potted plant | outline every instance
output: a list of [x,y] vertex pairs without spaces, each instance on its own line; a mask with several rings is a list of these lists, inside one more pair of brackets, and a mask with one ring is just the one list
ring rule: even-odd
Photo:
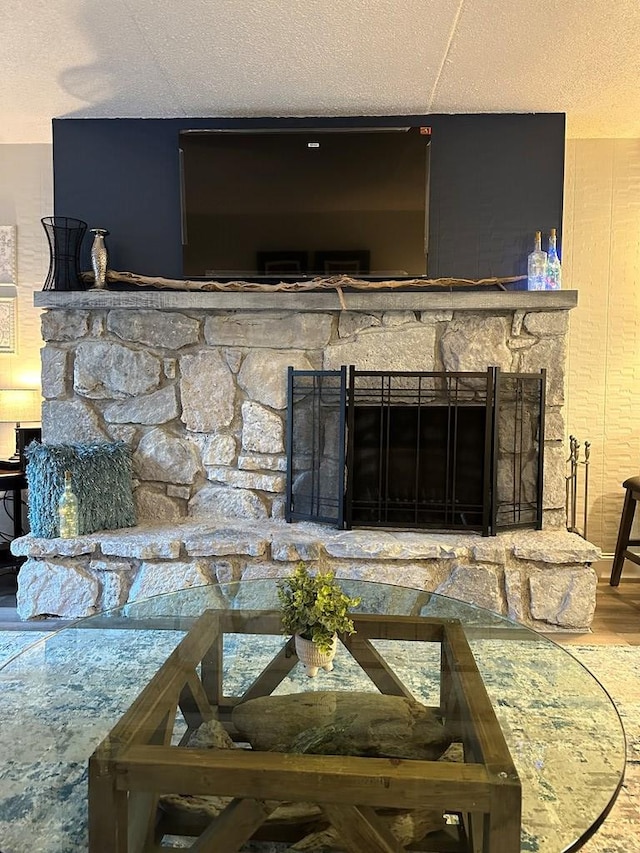
[[335,580],[334,571],[310,573],[301,561],[292,574],[278,582],[278,595],[281,606],[283,629],[294,636],[296,652],[309,677],[314,677],[320,668],[331,672],[337,647],[337,632],[354,633],[354,625],[347,608],[359,605],[360,599],[348,596]]

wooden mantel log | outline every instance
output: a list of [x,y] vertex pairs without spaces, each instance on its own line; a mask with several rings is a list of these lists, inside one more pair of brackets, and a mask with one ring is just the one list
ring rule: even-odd
[[[497,286],[503,289],[506,284],[524,280],[527,276],[517,276],[498,278],[488,278],[476,280],[452,278],[369,281],[346,276],[318,277],[305,281],[286,282],[282,281],[273,284],[236,280],[224,282],[212,280],[187,280],[148,276],[127,272],[108,270],[106,277],[107,283],[117,283],[173,290],[216,292],[297,292],[327,290],[336,290],[340,297],[343,287],[357,290],[408,289],[435,286],[445,289],[453,287],[465,287],[472,288]],[[94,282],[93,272],[85,272],[81,276],[86,283]]]

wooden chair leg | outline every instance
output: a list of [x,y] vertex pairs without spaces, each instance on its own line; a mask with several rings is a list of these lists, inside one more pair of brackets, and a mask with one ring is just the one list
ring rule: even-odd
[[631,489],[627,489],[625,496],[618,535],[610,580],[610,586],[618,586],[619,584],[625,558],[625,552],[628,546],[630,534],[635,512],[636,504],[636,500],[633,498]]

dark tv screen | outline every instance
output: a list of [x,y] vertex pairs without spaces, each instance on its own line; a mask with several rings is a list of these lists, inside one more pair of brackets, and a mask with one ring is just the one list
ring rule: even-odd
[[418,127],[238,131],[187,131],[180,134],[182,167],[183,273],[186,277],[266,277],[293,278],[344,274],[356,277],[425,276],[427,268],[429,159],[429,133]]

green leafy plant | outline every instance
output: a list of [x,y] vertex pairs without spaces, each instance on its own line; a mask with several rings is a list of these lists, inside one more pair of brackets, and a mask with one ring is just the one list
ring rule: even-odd
[[321,652],[330,652],[334,633],[339,632],[353,634],[355,629],[347,609],[357,606],[360,602],[359,598],[347,596],[335,580],[334,571],[309,573],[304,563],[299,562],[292,574],[278,582],[278,595],[281,606],[283,630],[287,633],[298,633],[306,639],[312,640]]

